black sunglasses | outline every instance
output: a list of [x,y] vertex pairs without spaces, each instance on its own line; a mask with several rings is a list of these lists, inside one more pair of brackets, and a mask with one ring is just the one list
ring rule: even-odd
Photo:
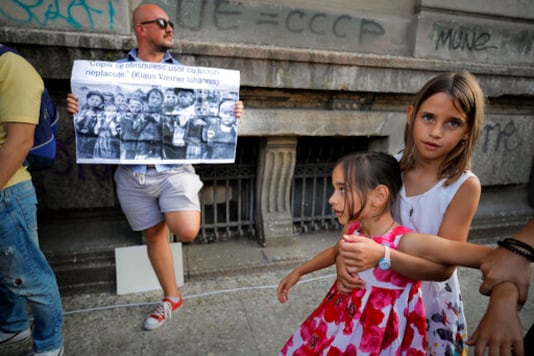
[[161,29],[166,29],[168,25],[169,26],[174,30],[174,23],[171,21],[170,20],[168,21],[162,18],[157,18],[157,19],[149,21],[142,22],[139,24],[144,25],[152,23],[156,23]]

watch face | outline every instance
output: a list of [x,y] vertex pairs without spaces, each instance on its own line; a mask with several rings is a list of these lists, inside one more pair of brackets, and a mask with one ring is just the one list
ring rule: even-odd
[[390,269],[390,266],[391,264],[389,260],[381,260],[378,265],[378,267],[382,270],[386,270]]

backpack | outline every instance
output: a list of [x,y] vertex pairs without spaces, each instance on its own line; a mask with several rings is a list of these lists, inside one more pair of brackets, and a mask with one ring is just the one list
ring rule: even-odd
[[[41,99],[39,120],[34,133],[34,143],[27,156],[23,164],[31,172],[41,170],[52,167],[56,154],[56,134],[59,116],[56,106],[52,100],[46,88],[45,87]],[[0,45],[0,56],[7,52],[12,52],[22,56],[19,52],[11,48]]]

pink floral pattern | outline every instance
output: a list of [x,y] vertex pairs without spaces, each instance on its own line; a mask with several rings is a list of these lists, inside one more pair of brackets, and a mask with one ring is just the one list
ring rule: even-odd
[[[426,339],[426,319],[420,291],[420,283],[404,277],[391,270],[383,271],[377,268],[360,272],[359,277],[366,281],[366,288],[354,290],[350,295],[339,292],[335,282],[321,303],[290,338],[282,348],[280,355],[412,355],[425,355]],[[373,237],[374,240],[396,249],[400,238],[410,229],[399,227],[381,237]],[[351,226],[353,231],[357,226]]]

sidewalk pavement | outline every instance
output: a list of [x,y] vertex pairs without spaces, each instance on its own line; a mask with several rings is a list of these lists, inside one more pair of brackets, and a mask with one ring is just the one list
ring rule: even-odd
[[[334,232],[300,235],[291,246],[261,248],[253,241],[244,240],[223,242],[206,245],[183,245],[185,284],[181,289],[184,297],[184,306],[173,314],[173,318],[156,330],[144,331],[141,324],[161,298],[161,292],[147,292],[118,296],[112,293],[97,293],[63,297],[63,305],[65,312],[64,335],[65,341],[65,355],[132,355],[136,356],[155,355],[266,355],[277,355],[281,347],[292,333],[320,302],[335,279],[335,268],[333,267],[308,275],[291,291],[289,301],[281,305],[276,298],[276,287],[280,279],[287,274],[292,267],[335,242],[338,237]],[[487,306],[487,297],[479,295],[480,271],[459,268],[459,272],[469,330],[473,333]],[[525,333],[534,320],[534,276],[529,300],[521,312],[521,318]],[[31,341],[16,346],[0,349],[0,355],[24,355],[31,347]]]

